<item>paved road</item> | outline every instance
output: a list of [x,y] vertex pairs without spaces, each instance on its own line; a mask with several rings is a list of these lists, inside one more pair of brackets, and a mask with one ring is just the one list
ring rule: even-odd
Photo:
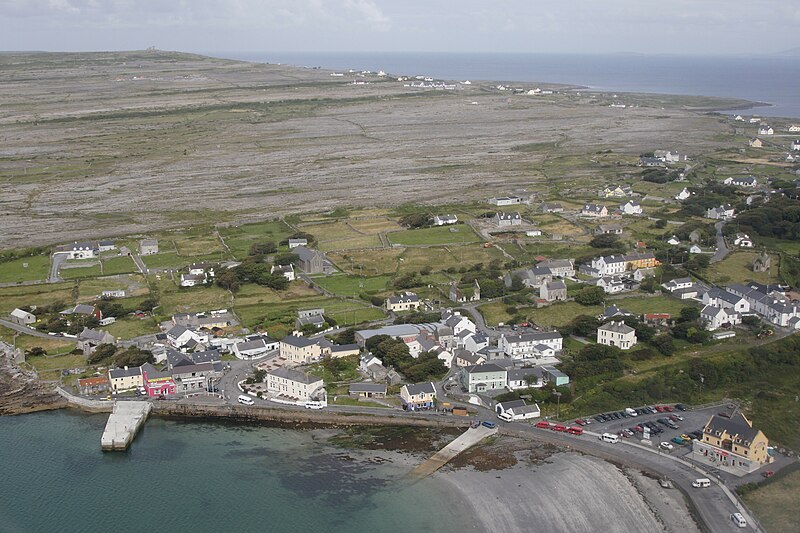
[[35,337],[51,339],[54,338],[61,338],[61,337],[49,335],[45,333],[2,319],[0,319],[0,325],[9,328],[24,334],[30,335]]
[[51,264],[50,273],[49,277],[47,281],[50,283],[55,283],[63,280],[59,277],[59,271],[62,265],[67,259],[68,255],[65,253],[56,253],[51,256]]
[[121,256],[130,256],[133,261],[137,267],[140,273],[146,274],[148,270],[146,266],[140,256],[126,247],[123,246],[119,248]]
[[717,250],[709,262],[714,263],[721,261],[729,252],[722,232],[725,222],[721,221],[715,224],[716,234],[716,242]]

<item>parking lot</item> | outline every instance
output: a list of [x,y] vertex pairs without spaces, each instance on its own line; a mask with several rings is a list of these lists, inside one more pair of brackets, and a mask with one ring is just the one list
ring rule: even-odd
[[[595,417],[603,415],[608,419],[610,412],[583,419],[590,422],[583,427],[587,430],[598,433],[610,433],[617,434],[624,438],[635,439],[638,443],[643,437],[643,432],[635,430],[636,425],[644,428],[643,424],[649,423],[662,432],[656,433],[651,429],[650,439],[654,447],[659,447],[662,441],[670,445],[661,448],[661,452],[678,455],[685,455],[691,451],[691,441],[686,441],[683,445],[671,439],[697,431],[702,432],[703,428],[713,414],[724,413],[730,414],[734,410],[728,406],[718,406],[695,410],[687,408],[683,410],[675,408],[675,404],[648,405],[653,409],[666,408],[661,412],[638,414],[634,416],[623,416],[620,411],[612,412],[617,414],[604,422],[597,421]],[[657,421],[661,419],[669,419],[672,415],[675,419],[671,421],[677,429],[668,426]],[[642,411],[645,407],[639,406],[631,406],[636,410]]]

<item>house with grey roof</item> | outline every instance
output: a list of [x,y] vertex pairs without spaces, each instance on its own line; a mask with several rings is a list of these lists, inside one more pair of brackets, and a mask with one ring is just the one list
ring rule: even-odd
[[157,239],[151,239],[147,238],[139,241],[139,254],[143,256],[157,254],[159,251],[158,243]]
[[619,322],[611,321],[599,327],[597,331],[597,343],[609,346],[615,346],[625,350],[629,349],[637,344],[637,338],[635,334],[635,329],[627,325],[621,321]]
[[295,324],[296,329],[301,329],[307,326],[311,327],[317,330],[325,329],[328,325],[323,315],[311,315],[313,316],[299,317],[296,319]]
[[322,359],[322,349],[318,342],[303,336],[295,335],[288,335],[281,340],[279,346],[280,356],[292,363],[299,364],[308,364]]
[[703,305],[708,306],[730,309],[737,313],[750,313],[750,303],[743,297],[727,290],[714,287],[703,294],[702,299]]
[[551,276],[564,278],[565,277],[574,277],[575,275],[574,261],[571,259],[544,259],[546,260],[539,261],[534,269],[534,274],[538,274],[542,271],[537,271],[537,269],[548,269]]
[[723,204],[718,207],[708,208],[706,214],[706,218],[718,220],[729,220],[735,218],[735,209],[729,204]]
[[710,305],[705,305],[701,311],[700,318],[708,331],[713,331],[722,327],[737,325],[741,323],[741,315],[732,308],[727,308]]
[[563,338],[559,332],[531,332],[514,335],[508,335],[502,334],[498,342],[498,348],[502,350],[507,356],[513,359],[525,359],[543,357],[540,346],[547,346],[555,352],[561,351],[563,347]]
[[403,385],[400,392],[400,397],[404,410],[411,410],[430,409],[435,407],[436,399],[436,390],[433,382],[423,382],[425,383],[409,384]]
[[517,226],[522,224],[522,218],[519,212],[497,212],[493,219],[494,223],[499,227]]
[[544,374],[542,367],[509,368],[507,371],[507,386],[511,391],[515,390],[529,388],[541,388],[544,384]]
[[307,247],[308,243],[307,239],[303,238],[289,238],[288,241],[288,246],[290,250],[292,250],[298,247]]
[[349,385],[349,396],[353,398],[376,398],[380,399],[386,397],[387,388],[386,384],[370,383],[353,383]]
[[416,310],[421,306],[421,301],[415,293],[407,291],[404,294],[398,295],[388,297],[385,302],[385,306],[388,311],[394,312]]
[[540,287],[540,291],[539,298],[547,302],[562,301],[567,300],[567,286],[563,281],[559,280],[543,283]]
[[514,421],[536,418],[541,417],[540,407],[535,403],[528,405],[523,399],[497,403],[495,406],[495,411],[497,415],[503,415]]
[[477,393],[488,392],[505,389],[507,382],[507,369],[500,366],[495,363],[483,363],[477,365],[461,368],[460,379],[463,388],[470,393]]
[[326,401],[325,391],[322,378],[294,369],[282,367],[268,371],[266,376],[267,388],[268,392],[281,398],[297,402],[320,401]]
[[82,350],[83,354],[87,356],[94,352],[97,347],[102,344],[116,344],[116,338],[112,335],[105,331],[92,329],[85,327],[77,337],[77,349]]
[[580,213],[582,216],[593,217],[608,217],[608,211],[607,206],[590,203],[589,204],[585,204]]
[[305,274],[319,274],[324,273],[325,259],[324,254],[318,251],[309,249],[302,245],[293,248],[293,251],[298,257],[296,264]]
[[28,326],[36,322],[36,316],[31,313],[18,308],[15,308],[9,315],[9,321],[19,325]]
[[450,225],[455,224],[459,221],[456,215],[435,215],[433,218],[433,224],[437,226]]
[[232,351],[235,356],[240,359],[250,359],[260,357],[272,351],[278,349],[279,343],[275,340],[268,337],[254,336],[253,338],[233,345]]

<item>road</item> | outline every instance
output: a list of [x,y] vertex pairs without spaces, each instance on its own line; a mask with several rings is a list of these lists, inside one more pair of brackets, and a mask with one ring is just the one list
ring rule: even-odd
[[119,250],[121,255],[123,256],[127,255],[131,257],[141,274],[147,274],[148,269],[139,255],[135,253],[126,247],[122,246]]
[[725,223],[724,221],[720,221],[715,224],[716,234],[716,243],[717,249],[715,253],[709,262],[714,263],[721,261],[727,255],[729,251],[726,244],[723,233],[722,231]]
[[56,338],[61,338],[63,337],[54,336],[11,322],[0,318],[0,326],[6,327],[27,335],[30,335],[35,337],[51,339]]
[[59,271],[64,262],[67,260],[68,254],[64,253],[54,253],[51,257],[51,264],[50,273],[49,277],[47,281],[50,283],[55,283],[63,280],[59,277]]

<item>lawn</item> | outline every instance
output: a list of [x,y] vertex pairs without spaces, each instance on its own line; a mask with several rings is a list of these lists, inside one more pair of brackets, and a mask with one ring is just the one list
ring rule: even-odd
[[800,531],[800,515],[797,511],[797,500],[800,493],[800,469],[794,467],[793,471],[783,474],[779,472],[776,477],[766,482],[759,488],[744,495],[743,499],[749,508],[756,516],[766,531],[771,532],[779,532]]
[[101,276],[102,274],[100,263],[95,265],[82,267],[70,268],[61,268],[59,272],[60,277],[66,280],[88,278]]
[[406,251],[401,248],[391,249],[334,253],[328,254],[328,257],[340,268],[353,274],[370,276],[396,273],[399,262],[398,258]]
[[[75,340],[66,339],[59,337],[46,338],[36,337],[31,335],[19,334],[16,338],[16,347],[22,349],[23,351],[28,350],[34,347],[40,347],[52,355],[68,353],[74,349],[76,345]],[[10,344],[14,345],[14,336],[16,331],[0,326],[0,339]]]
[[485,248],[481,245],[473,244],[459,246],[420,248],[407,248],[399,259],[398,273],[418,272],[425,267],[430,267],[435,271],[445,270],[452,267],[458,269],[462,267],[470,267],[479,263],[486,265],[496,259],[503,260],[503,254],[495,248]]
[[585,235],[586,232],[580,227],[566,219],[554,214],[542,214],[528,217],[538,225],[539,229],[548,234],[553,235],[560,235],[568,237],[575,237]]
[[179,255],[184,256],[202,256],[212,254],[224,254],[225,250],[221,242],[216,236],[211,228],[203,228],[203,232],[193,232],[186,235],[174,234],[172,238]]
[[346,222],[356,231],[369,234],[376,234],[382,232],[397,231],[402,230],[402,227],[396,222],[383,217],[378,218],[350,219]]
[[219,232],[225,243],[237,259],[242,259],[247,256],[250,248],[255,243],[272,241],[276,244],[290,236],[294,232],[285,223],[279,220],[275,220],[244,225],[219,228]]
[[68,354],[70,355],[50,356],[39,356],[26,358],[26,361],[39,372],[44,372],[67,369],[86,367],[86,357],[82,354]]
[[361,401],[355,398],[352,398],[348,396],[336,396],[331,403],[335,405],[361,406],[365,407],[386,408],[390,408],[389,406],[378,403],[371,401],[365,400]]
[[[520,315],[540,326],[555,327],[560,327],[569,323],[575,316],[582,315],[596,316],[602,312],[601,306],[585,306],[572,302],[561,302],[542,308],[523,306],[517,306],[517,311],[514,316]],[[501,301],[497,301],[481,305],[477,308],[482,314],[488,325],[496,325],[500,322],[506,323],[513,317],[505,311],[509,304]]]
[[144,262],[146,267],[158,269],[173,269],[182,267],[190,264],[193,260],[192,258],[180,257],[176,252],[165,252],[141,257]]
[[403,231],[390,233],[388,237],[393,244],[397,244],[409,246],[420,245],[441,245],[452,244],[475,243],[481,240],[469,226],[461,224],[460,225],[435,227]]
[[379,248],[382,244],[377,234],[371,235],[358,235],[354,237],[331,241],[319,242],[317,248],[321,251],[327,252],[329,251],[352,250],[356,250],[368,248]]
[[129,339],[140,336],[149,334],[160,333],[160,328],[154,322],[152,318],[147,318],[141,319],[133,317],[124,317],[109,325],[101,328],[119,339]]
[[160,300],[161,306],[157,310],[161,316],[168,317],[176,313],[198,312],[212,310],[229,308],[233,302],[231,295],[228,291],[216,286],[184,288],[178,288],[169,280],[162,280],[158,285],[161,292]]
[[283,291],[277,291],[273,289],[250,283],[242,285],[239,291],[234,294],[234,306],[265,304],[272,304],[283,303],[289,301],[313,298],[317,298],[320,296],[318,292],[312,289],[302,281],[297,281],[290,284],[287,290]]
[[356,231],[347,221],[336,221],[332,222],[309,224],[305,224],[301,226],[302,230],[315,236],[317,240],[317,249],[324,251],[329,251],[380,247],[381,243],[380,239],[376,233],[366,234]]
[[96,278],[84,279],[79,282],[79,301],[85,301],[97,298],[105,290],[126,290],[126,299],[132,297],[143,296],[149,294],[149,289],[145,279],[141,274],[118,274],[120,275],[107,276]]
[[18,307],[29,305],[43,306],[52,304],[56,302],[62,302],[65,308],[74,302],[73,289],[75,283],[59,283],[55,284],[48,284],[8,287],[0,288],[0,312],[7,313]]
[[753,272],[751,268],[752,262],[761,253],[753,251],[737,251],[730,254],[718,263],[711,265],[708,270],[708,276],[709,280],[717,284],[723,284],[752,281],[764,283],[773,282],[777,281],[778,275],[779,256],[775,254],[771,255],[772,267],[771,272]]
[[342,274],[342,275],[316,277],[313,281],[330,292],[339,295],[351,297],[357,297],[361,292],[370,293],[374,293],[386,290],[391,278],[387,276],[363,277]]
[[32,256],[0,263],[0,283],[12,283],[16,282],[45,280],[49,278],[50,260],[49,256]]
[[366,302],[325,297],[316,294],[307,298],[276,302],[266,305],[258,303],[252,304],[235,304],[235,310],[245,326],[250,327],[257,325],[263,325],[268,328],[272,335],[280,335],[272,329],[280,325],[279,331],[284,334],[293,328],[298,310],[316,308],[325,308],[325,314],[343,325],[358,322],[383,318],[385,314],[380,310],[369,306]]
[[133,273],[138,271],[135,264],[131,258],[127,256],[119,256],[103,261],[102,271],[104,276],[119,274]]
[[678,315],[683,307],[694,307],[693,302],[666,296],[655,296],[653,297],[634,297],[610,300],[605,303],[608,305],[616,305],[621,308],[636,314],[655,313],[669,313],[674,316]]

